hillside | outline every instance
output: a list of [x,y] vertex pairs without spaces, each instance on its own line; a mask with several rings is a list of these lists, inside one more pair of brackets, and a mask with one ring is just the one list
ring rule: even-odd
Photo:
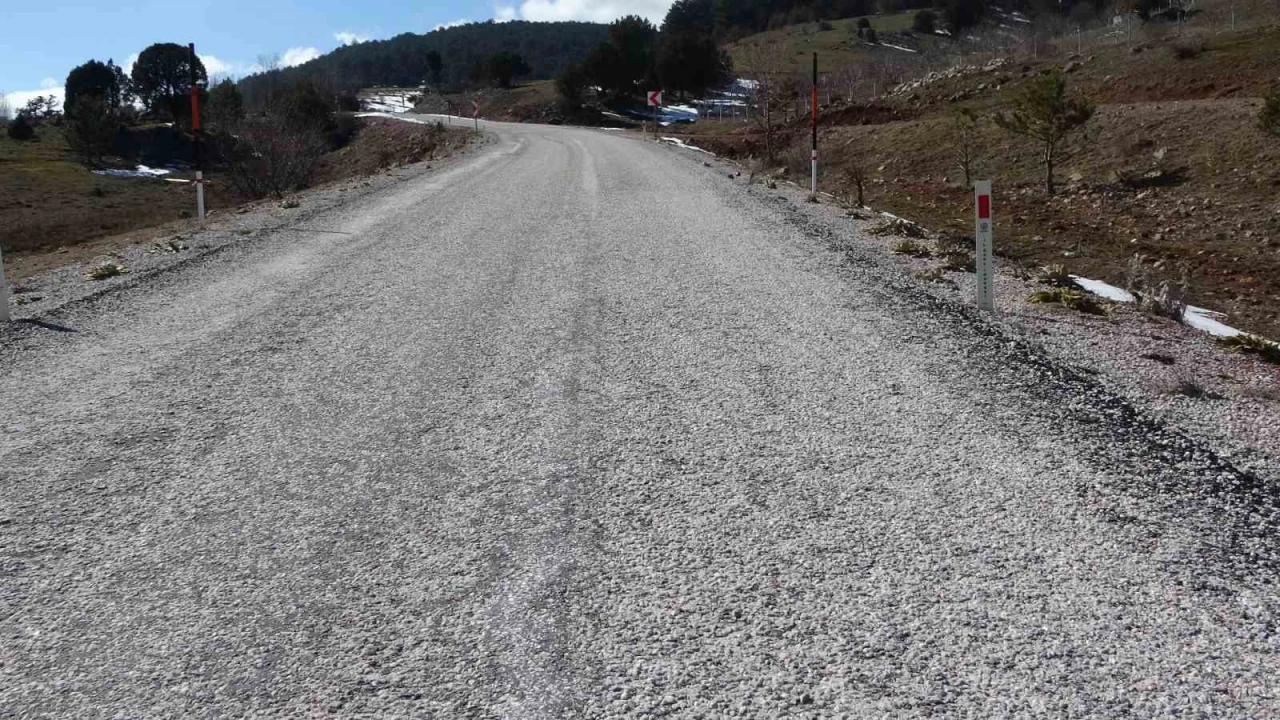
[[[840,67],[840,22],[828,33],[793,27],[769,34],[805,53],[817,45],[833,56],[822,78],[835,100],[821,109],[822,189],[850,198],[858,169],[864,175],[865,200],[874,207],[920,221],[940,231],[972,233],[971,197],[957,165],[954,108],[967,106],[981,116],[973,144],[978,176],[994,179],[1001,210],[997,221],[997,250],[1003,261],[1028,268],[1061,263],[1071,272],[1124,286],[1128,260],[1137,253],[1148,257],[1163,277],[1175,282],[1185,267],[1193,303],[1228,313],[1234,326],[1280,338],[1280,143],[1257,129],[1258,96],[1280,77],[1280,29],[1243,22],[1232,32],[1219,6],[1211,3],[1180,32],[1172,23],[1151,23],[1136,29],[1132,40],[1114,30],[1100,29],[1041,45],[1034,55],[1016,46],[997,52],[965,53],[965,66],[928,58],[928,52],[892,68],[901,79],[888,94],[883,83],[874,102],[866,79],[876,77],[876,61],[908,55],[899,49],[859,46],[845,49],[852,64]],[[1037,146],[997,127],[988,118],[1008,106],[1028,81],[1054,69],[1066,70],[1070,89],[1097,104],[1097,113],[1058,170],[1059,196],[1045,200]],[[752,124],[703,122],[681,130],[697,144],[727,155],[761,155],[763,145]],[[788,130],[791,145],[777,158],[798,180],[807,177],[807,128],[799,121]],[[734,44],[737,52],[762,38],[758,36]],[[840,82],[842,76],[856,80],[851,88]]]
[[241,90],[251,104],[262,102],[272,89],[289,86],[303,79],[314,80],[338,92],[354,92],[362,88],[377,86],[418,86],[428,79],[427,53],[435,50],[442,58],[441,86],[452,89],[469,86],[474,67],[490,55],[504,50],[519,54],[531,69],[525,80],[551,79],[568,63],[580,59],[606,36],[607,25],[578,22],[537,23],[521,21],[498,23],[490,21],[441,29],[424,34],[405,33],[387,40],[377,40],[342,47],[303,65],[250,76],[240,81]]

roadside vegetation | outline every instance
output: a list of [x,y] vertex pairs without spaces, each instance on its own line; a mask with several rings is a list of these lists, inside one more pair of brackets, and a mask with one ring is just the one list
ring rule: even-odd
[[[191,79],[194,75],[201,101],[207,207],[216,213],[243,202],[286,195],[317,182],[376,172],[391,165],[441,157],[469,142],[464,132],[419,125],[381,127],[392,121],[354,117],[355,99],[308,81],[277,88],[261,105],[248,102],[237,83],[224,77],[209,85],[204,65],[182,45],[161,42],[144,49],[129,74],[111,60],[89,60],[69,71],[63,103],[52,96],[36,97],[18,109],[0,101],[0,243],[14,277],[26,267],[46,267],[44,262],[27,263],[22,253],[40,254],[60,250],[67,263],[78,259],[76,247],[91,240],[192,217],[194,210],[193,178],[196,149],[190,113]],[[110,268],[95,267],[90,278],[109,277]]]
[[[1226,312],[1232,325],[1280,338],[1280,18],[1268,2],[1208,0],[1188,10],[1172,12],[1164,5],[1137,2],[1126,14],[1105,6],[1070,2],[1037,10],[990,2],[959,39],[950,21],[937,7],[880,6],[864,19],[823,17],[738,38],[727,46],[740,78],[767,78],[748,99],[753,116],[673,128],[670,132],[717,154],[763,161],[762,175],[780,167],[794,181],[807,184],[807,165],[789,160],[808,150],[809,53],[819,52],[820,186],[835,196],[911,218],[940,233],[972,234],[972,181],[992,178],[995,189],[995,250],[1000,264],[1027,270],[1060,264],[1072,273],[1126,287],[1131,257],[1141,254],[1151,271],[1147,286],[1137,291],[1147,312],[1173,317],[1188,303]],[[933,13],[933,33],[915,16],[925,10]]]

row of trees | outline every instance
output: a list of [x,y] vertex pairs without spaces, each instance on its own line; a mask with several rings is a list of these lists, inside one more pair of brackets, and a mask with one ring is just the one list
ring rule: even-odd
[[571,22],[538,23],[516,21],[475,23],[437,30],[423,35],[405,33],[389,39],[344,46],[303,65],[285,68],[263,62],[266,71],[241,79],[239,86],[249,107],[264,107],[274,93],[306,81],[325,84],[338,94],[352,94],[363,88],[381,86],[416,86],[425,82],[440,90],[456,90],[486,85],[509,84],[517,78],[552,79],[571,63],[585,57],[589,50],[607,37],[607,26],[595,23]]
[[596,86],[608,97],[622,99],[638,97],[648,90],[660,89],[679,97],[701,94],[728,81],[732,72],[732,64],[726,52],[720,49],[715,38],[712,0],[676,0],[669,10],[660,29],[640,16],[626,16],[609,25],[607,38],[589,51],[581,65],[572,64],[557,78],[557,86],[563,102],[572,109],[580,106],[585,87]]

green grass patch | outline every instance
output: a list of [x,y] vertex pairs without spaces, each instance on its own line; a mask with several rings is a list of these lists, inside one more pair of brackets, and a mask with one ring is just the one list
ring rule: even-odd
[[1101,315],[1105,313],[1105,308],[1090,295],[1066,288],[1053,288],[1035,292],[1028,298],[1028,302],[1035,304],[1057,304],[1087,314]]
[[930,249],[924,244],[914,240],[908,239],[897,242],[892,246],[891,251],[895,254],[899,254],[906,255],[917,258],[928,258],[932,256]]
[[123,275],[128,273],[128,268],[113,261],[106,261],[89,269],[86,274],[86,278],[93,281],[99,281]]

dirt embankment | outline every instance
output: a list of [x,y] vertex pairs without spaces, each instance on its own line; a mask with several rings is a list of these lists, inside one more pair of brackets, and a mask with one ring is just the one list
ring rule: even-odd
[[[1007,261],[1026,266],[1062,263],[1069,271],[1123,285],[1130,257],[1143,254],[1173,281],[1186,269],[1194,304],[1229,313],[1231,325],[1271,337],[1280,337],[1280,141],[1257,129],[1258,93],[1280,75],[1279,29],[1143,41],[1139,53],[1122,43],[1096,48],[1081,57],[1065,52],[1038,60],[1010,62],[983,72],[961,74],[914,87],[870,105],[835,106],[821,113],[822,189],[844,197],[854,197],[854,181],[860,169],[867,203],[941,229],[972,232],[971,197],[958,162],[959,133],[951,111],[960,105],[974,109],[981,118],[972,143],[973,176],[994,179],[997,193],[996,251]],[[1006,108],[1026,81],[1054,68],[1068,67],[1068,86],[1098,104],[1097,113],[1058,166],[1058,196],[1046,198],[1038,146],[1008,134],[989,120],[992,112]],[[696,145],[730,156],[762,155],[763,143],[751,125],[703,123],[684,132],[699,134]],[[808,176],[808,128],[802,123],[787,128],[777,162],[799,178]]]

